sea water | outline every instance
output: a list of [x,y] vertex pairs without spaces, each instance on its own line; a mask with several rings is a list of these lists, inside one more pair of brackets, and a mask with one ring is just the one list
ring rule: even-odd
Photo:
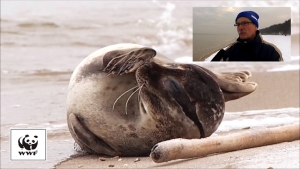
[[218,51],[223,48],[234,42],[237,38],[237,35],[235,34],[204,34],[194,33],[193,36],[193,60],[196,61],[204,60],[204,58],[209,56],[213,53],[212,52]]

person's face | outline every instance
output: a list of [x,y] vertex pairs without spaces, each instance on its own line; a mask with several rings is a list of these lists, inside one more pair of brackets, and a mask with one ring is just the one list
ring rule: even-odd
[[[256,34],[256,32],[257,28],[255,24],[253,24],[250,19],[249,19],[245,17],[241,17],[237,19],[236,24],[246,23],[248,23],[247,24],[237,26],[237,31],[239,35],[239,38],[246,41],[250,41],[253,40]],[[246,22],[250,22],[252,23],[249,23]]]

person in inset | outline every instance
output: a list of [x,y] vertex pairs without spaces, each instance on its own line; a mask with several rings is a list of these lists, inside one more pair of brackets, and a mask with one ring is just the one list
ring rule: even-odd
[[259,15],[253,11],[243,11],[238,14],[235,20],[234,26],[236,26],[239,37],[235,42],[225,49],[221,49],[217,54],[211,61],[283,61],[282,55],[280,50],[273,44],[265,41],[262,37],[258,29],[259,25],[258,21]]

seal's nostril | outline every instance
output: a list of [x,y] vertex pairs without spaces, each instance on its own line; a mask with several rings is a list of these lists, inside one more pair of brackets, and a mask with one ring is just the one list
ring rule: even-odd
[[154,151],[158,146],[158,144],[154,145],[151,151]]
[[151,150],[150,156],[153,160],[157,160],[160,159],[161,155],[160,151],[156,148],[158,148],[158,144],[156,144]]

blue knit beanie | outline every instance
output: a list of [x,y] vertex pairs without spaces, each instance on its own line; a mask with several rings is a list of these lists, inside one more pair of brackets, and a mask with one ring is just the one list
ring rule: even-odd
[[237,16],[235,22],[236,22],[238,18],[243,17],[245,17],[249,19],[255,24],[258,29],[259,25],[258,23],[259,15],[253,11],[242,11],[244,12],[240,12]]

